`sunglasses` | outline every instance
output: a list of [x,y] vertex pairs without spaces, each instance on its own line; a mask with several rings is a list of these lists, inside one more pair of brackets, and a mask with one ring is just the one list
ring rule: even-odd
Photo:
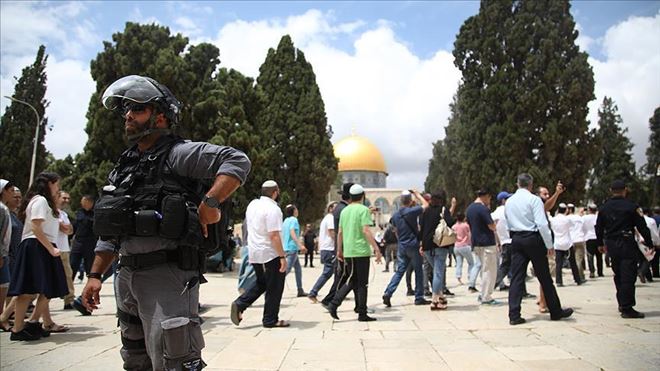
[[143,103],[129,102],[125,104],[124,104],[121,111],[122,115],[123,116],[124,116],[130,111],[134,113],[141,113],[145,111],[148,107],[148,105]]

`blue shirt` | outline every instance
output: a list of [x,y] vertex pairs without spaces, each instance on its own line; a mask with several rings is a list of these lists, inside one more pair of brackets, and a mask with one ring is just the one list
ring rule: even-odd
[[547,249],[552,249],[552,238],[544,208],[544,204],[540,197],[534,195],[525,188],[519,188],[506,202],[505,214],[509,231],[513,232],[528,231],[540,233]]
[[299,238],[300,234],[300,228],[299,223],[296,217],[293,216],[285,218],[285,219],[282,225],[282,238],[284,251],[288,253],[293,253],[298,252],[298,246],[295,240],[291,236],[290,231],[293,230],[295,231],[296,238]]
[[410,247],[415,249],[419,248],[417,224],[418,217],[422,214],[423,210],[422,206],[416,206],[412,207],[403,207],[391,218],[397,231],[399,247],[404,248]]
[[484,204],[474,202],[469,205],[466,211],[466,217],[467,221],[470,226],[472,246],[492,246],[496,245],[495,234],[488,226],[495,223],[494,222],[491,217],[490,211]]

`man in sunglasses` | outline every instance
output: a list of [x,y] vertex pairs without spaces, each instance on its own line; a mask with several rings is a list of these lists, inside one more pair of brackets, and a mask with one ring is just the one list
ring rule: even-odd
[[151,78],[133,75],[121,78],[108,87],[102,97],[102,104],[111,111],[120,108],[127,138],[132,145],[121,156],[108,178],[108,182],[95,206],[94,230],[101,237],[96,245],[94,262],[83,293],[83,303],[89,311],[98,309],[101,277],[119,253],[119,272],[115,280],[115,292],[122,344],[121,353],[125,369],[136,370],[201,370],[205,365],[200,355],[204,345],[198,312],[199,283],[203,281],[204,246],[218,244],[212,238],[217,229],[212,225],[221,221],[220,206],[245,180],[252,164],[244,153],[234,148],[184,140],[173,134],[173,128],[178,122],[181,105],[168,88]]

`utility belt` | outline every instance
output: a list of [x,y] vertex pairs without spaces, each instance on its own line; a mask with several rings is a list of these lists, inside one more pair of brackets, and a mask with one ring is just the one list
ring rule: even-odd
[[157,237],[182,241],[187,245],[198,246],[202,243],[201,227],[196,205],[187,201],[182,195],[172,194],[164,197],[157,211],[154,206],[150,209],[140,206],[145,201],[139,202],[132,196],[128,195],[121,196],[107,195],[102,196],[95,206],[94,225],[94,231],[96,235],[103,236],[122,237],[126,236]]
[[158,265],[169,263],[176,263],[178,268],[185,270],[199,270],[202,259],[199,250],[193,247],[182,246],[174,250],[161,250],[149,253],[130,255],[120,255],[118,264],[120,268],[126,267],[132,270],[140,270],[149,268]]

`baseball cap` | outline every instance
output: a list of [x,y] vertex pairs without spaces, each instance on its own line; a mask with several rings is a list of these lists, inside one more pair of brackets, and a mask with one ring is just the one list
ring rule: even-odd
[[498,202],[500,202],[504,199],[507,199],[512,196],[512,194],[505,191],[499,192],[496,198]]
[[612,190],[622,190],[626,188],[626,185],[624,181],[622,180],[616,180],[611,183],[610,188]]
[[364,193],[364,189],[361,185],[357,184],[355,184],[351,186],[349,191],[350,195],[359,195]]
[[269,188],[278,187],[278,184],[273,180],[267,180],[262,184],[262,188]]

